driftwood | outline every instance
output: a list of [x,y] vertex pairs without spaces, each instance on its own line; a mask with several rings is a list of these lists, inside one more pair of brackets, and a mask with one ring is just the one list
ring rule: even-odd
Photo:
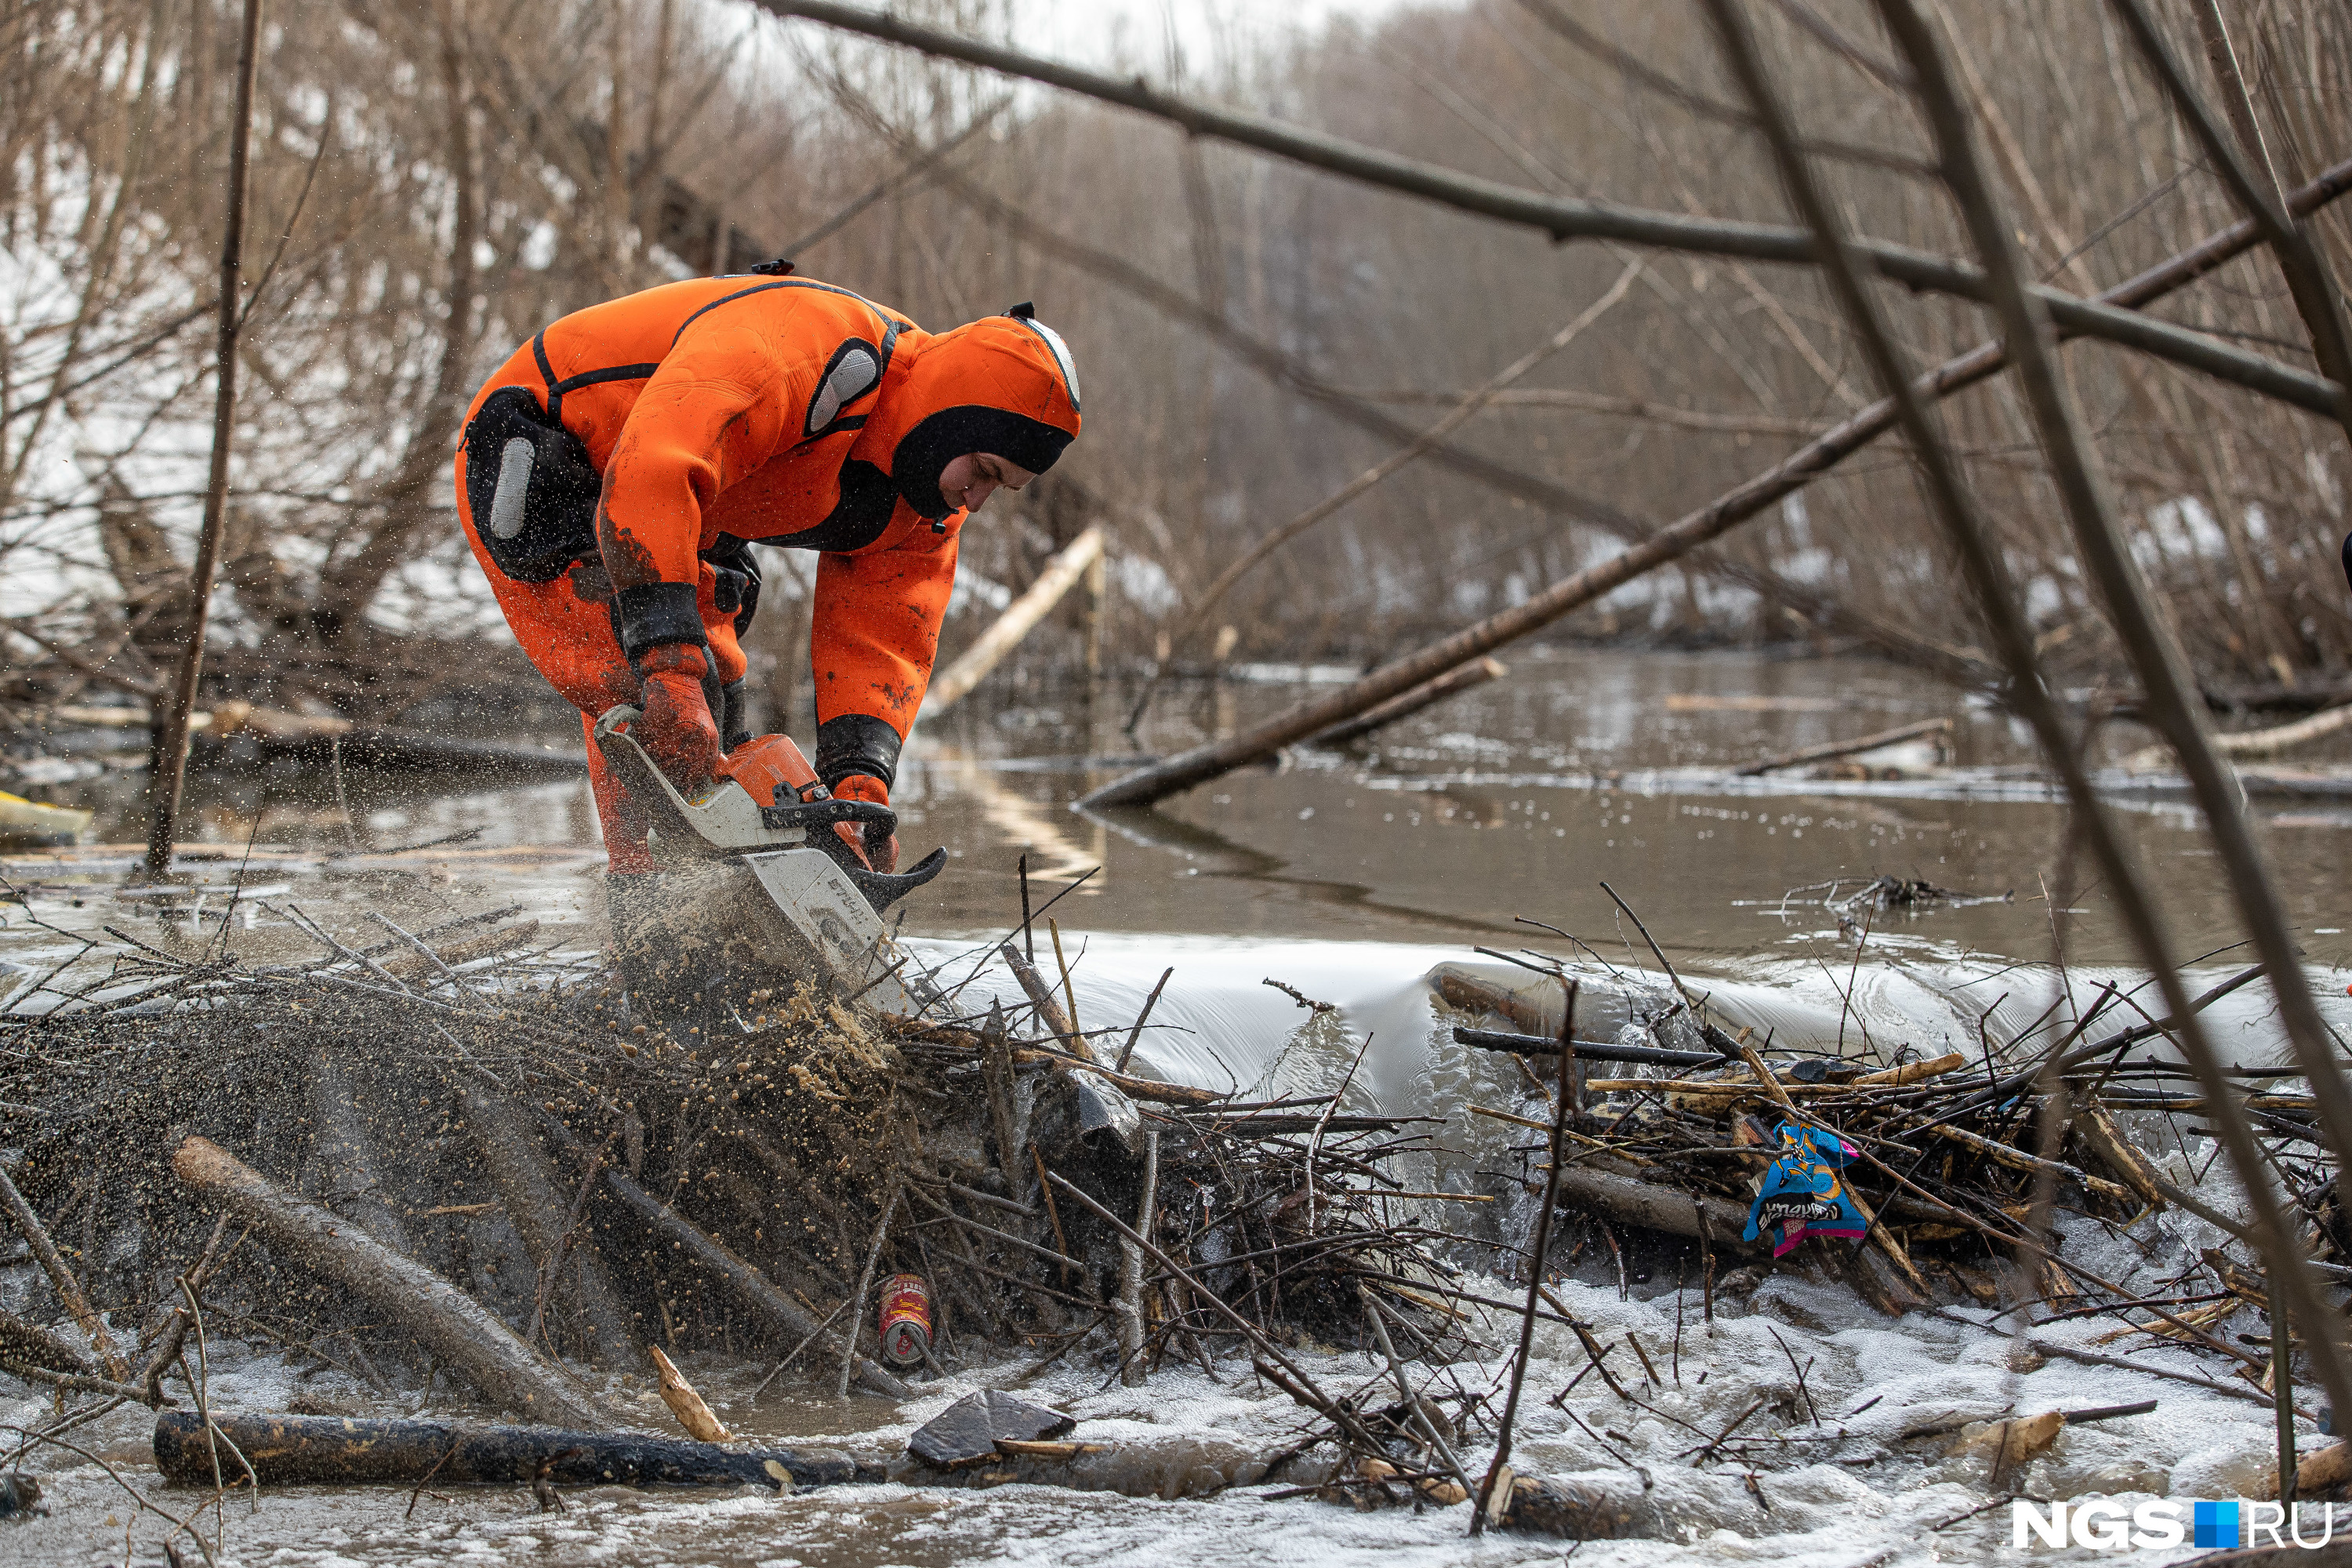
[[[782,1490],[844,1483],[855,1479],[856,1468],[845,1456],[824,1451],[728,1448],[675,1438],[535,1426],[462,1426],[426,1421],[357,1419],[274,1415],[215,1414],[213,1422],[250,1464],[263,1487],[309,1485],[497,1484],[735,1486],[748,1483]],[[154,1460],[167,1481],[211,1487],[214,1462],[202,1419],[192,1412],[160,1415],[153,1434]]]
[[657,1374],[659,1394],[685,1430],[698,1441],[711,1443],[728,1442],[732,1436],[686,1378],[657,1346],[648,1346],[648,1353]]
[[1448,966],[1442,966],[1432,975],[1431,985],[1435,994],[1448,1005],[1469,1012],[1497,1014],[1528,1037],[1551,1042],[1556,1052],[1557,1021],[1545,1006],[1527,994],[1485,977]]
[[[2342,1498],[2347,1486],[2352,1486],[2352,1444],[2339,1439],[2336,1443],[2311,1450],[2301,1457],[2295,1466],[2294,1497],[2303,1501],[2317,1501]],[[2267,1486],[2257,1496],[2273,1500],[2278,1497],[2277,1474],[2274,1469]]]
[[172,1169],[186,1185],[233,1212],[275,1248],[380,1309],[439,1358],[474,1383],[487,1397],[510,1407],[579,1426],[598,1427],[612,1424],[603,1412],[513,1334],[497,1317],[438,1275],[371,1238],[356,1224],[285,1191],[207,1139],[191,1134],[173,1153]]

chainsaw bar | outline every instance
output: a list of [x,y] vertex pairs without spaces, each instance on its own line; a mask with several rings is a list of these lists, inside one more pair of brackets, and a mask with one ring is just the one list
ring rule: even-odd
[[889,905],[938,876],[947,864],[946,850],[938,848],[905,874],[878,873],[861,864],[832,827],[844,822],[896,828],[896,814],[876,803],[824,798],[797,800],[781,784],[773,801],[760,802],[736,779],[720,779],[700,800],[687,799],[627,731],[639,710],[620,704],[600,715],[592,734],[607,768],[649,812],[651,846],[663,861],[740,859],[782,917],[803,967],[814,966],[842,994],[863,998],[885,1011],[912,1013],[939,999],[937,991],[885,929],[880,917]]

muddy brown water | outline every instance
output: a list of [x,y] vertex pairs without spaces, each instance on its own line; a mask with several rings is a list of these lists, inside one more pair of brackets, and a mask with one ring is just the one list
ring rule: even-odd
[[[1990,1007],[1995,1035],[2027,1025],[2066,988],[2131,970],[2107,891],[2068,860],[2065,810],[2034,783],[2031,746],[2013,721],[1886,666],[1858,660],[1560,650],[1515,656],[1510,677],[1394,728],[1366,751],[1238,773],[1150,813],[1092,818],[1070,807],[1133,751],[1169,752],[1254,721],[1351,671],[1255,670],[1255,679],[1171,688],[1137,741],[1118,733],[1125,693],[983,693],[918,734],[897,792],[908,858],[943,844],[951,869],[906,904],[905,932],[950,972],[1018,919],[1017,858],[1025,854],[1038,902],[1095,868],[1053,911],[1076,962],[1083,1025],[1124,1022],[1163,966],[1179,971],[1139,1058],[1152,1070],[1221,1086],[1328,1084],[1333,1068],[1284,1052],[1298,1016],[1266,976],[1339,1002],[1367,1051],[1362,1091],[1391,1110],[1444,1112],[1485,1065],[1432,1068],[1444,1042],[1424,978],[1440,963],[1513,974],[1475,947],[1577,952],[1519,915],[1575,933],[1588,964],[1655,970],[1601,882],[1625,897],[1675,964],[1734,1018],[1781,1030],[1784,1042],[1878,1052],[1967,1037]],[[1549,1543],[1458,1544],[1458,1523],[1235,1496],[1202,1505],[1015,1492],[935,1497],[873,1488],[788,1500],[585,1493],[562,1515],[539,1515],[526,1494],[460,1494],[404,1517],[406,1495],[292,1493],[227,1509],[228,1555],[250,1563],[598,1562],[853,1565],[971,1562],[1557,1562]],[[192,781],[192,821],[215,844],[257,847],[247,879],[275,879],[332,928],[376,907],[408,923],[520,903],[583,956],[600,941],[594,819],[583,780],[478,792],[352,772],[351,833],[325,777],[287,768]],[[1981,1476],[1916,1467],[1893,1476],[1851,1462],[1811,1469],[1776,1518],[1695,1490],[1685,1541],[1584,1549],[1593,1563],[1746,1562],[1787,1547],[1822,1563],[1972,1559],[2008,1530],[1929,1538],[1927,1526],[1982,1501]],[[2254,814],[2316,975],[2340,1007],[2352,920],[2343,891],[2352,808],[2257,801]],[[1292,1411],[1233,1380],[1170,1372],[1153,1391],[1100,1390],[1098,1371],[1060,1366],[1037,1386],[1113,1434],[1212,1430],[1276,1440]],[[0,1558],[96,1563],[160,1560],[163,1528],[100,1468],[52,1454],[50,1517],[0,1530]],[[2020,1397],[1981,1347],[1914,1331],[1896,1348],[1844,1298],[1792,1288],[1775,1321],[1846,1368],[1860,1403],[1873,1376],[1946,1388],[1948,1363]],[[759,1369],[690,1368],[729,1421],[748,1435],[887,1446],[952,1393],[1009,1379],[1017,1363],[972,1370],[908,1410],[835,1405],[786,1380],[755,1405],[743,1399]],[[2230,901],[2198,821],[2178,800],[2140,796],[2122,815],[2184,959],[2235,941]],[[0,905],[0,960],[35,969],[100,924],[158,932],[152,912],[111,899],[112,860],[98,850],[72,868],[11,858],[43,924]],[[1951,770],[1897,781],[1731,781],[1722,771],[1764,755],[1943,715],[1956,721]],[[2261,1411],[2214,1403],[2196,1422],[2138,1443],[2185,1478],[2230,1476],[2212,1433],[2260,1449]],[[1823,900],[1878,875],[1923,880],[1979,897],[1849,920]],[[151,1505],[184,1515],[196,1499],[159,1489],[143,1468],[140,1419],[122,1414],[91,1437]],[[261,1407],[325,1393],[265,1357],[226,1372],[213,1397]],[[137,776],[116,774],[47,792],[100,810],[100,838],[135,837]],[[1540,1429],[1530,1453],[1557,1469],[1613,1465],[1570,1429]],[[2248,1059],[2272,1059],[2265,1007],[2250,996],[2225,1019],[2225,1037]],[[2118,1493],[2163,1477],[2084,1437],[2082,1460]],[[397,847],[477,828],[466,845],[387,859],[348,851]],[[0,1265],[0,1300],[25,1305],[38,1292],[24,1265]],[[1745,1362],[1719,1340],[1722,1370],[1759,1377],[1780,1352]],[[1636,1310],[1606,1290],[1578,1297],[1577,1311]],[[2107,762],[2149,742],[2145,731],[2117,726]],[[266,918],[242,942],[294,942]],[[2078,1405],[2137,1397],[2102,1384]],[[14,1422],[41,1405],[0,1394]]]
[[[1672,954],[1730,961],[1834,920],[1789,889],[1886,875],[2011,900],[1877,916],[1875,929],[1925,935],[1955,950],[2047,958],[2054,918],[2044,887],[2068,894],[2055,919],[2069,958],[2092,963],[2131,961],[2105,890],[2064,853],[2067,812],[2034,779],[2032,743],[2015,721],[1898,668],[1858,659],[1565,650],[1517,656],[1510,676],[1386,731],[1361,754],[1297,753],[1285,767],[1244,770],[1143,814],[1084,816],[1070,803],[1119,772],[1115,758],[1175,750],[1254,721],[1352,671],[1265,668],[1257,679],[1171,686],[1134,741],[1118,732],[1127,693],[981,694],[919,731],[897,791],[908,858],[943,844],[951,871],[905,904],[909,932],[968,933],[1003,925],[1018,909],[1014,860],[1025,850],[1040,900],[1081,870],[1102,868],[1055,912],[1077,930],[1285,940],[1491,942],[1527,936],[1522,914],[1613,945],[1620,920],[1599,883],[1613,884]],[[389,847],[476,829],[469,852],[509,846],[593,847],[597,831],[583,781],[481,792],[354,770],[347,782],[362,840]],[[2352,959],[2343,882],[2352,804],[2256,801],[2254,812],[2288,905],[2318,963]],[[327,777],[282,764],[250,774],[198,773],[190,785],[194,835],[218,843],[348,847]],[[2126,800],[2123,817],[2187,958],[2235,935],[2229,899],[2194,812],[2175,797]],[[1952,773],[1939,779],[1858,783],[1691,775],[1936,716],[1956,721]],[[135,839],[140,775],[121,773],[47,793],[100,812],[93,839]],[[2103,742],[2111,759],[2150,743],[2147,731],[2118,723]]]

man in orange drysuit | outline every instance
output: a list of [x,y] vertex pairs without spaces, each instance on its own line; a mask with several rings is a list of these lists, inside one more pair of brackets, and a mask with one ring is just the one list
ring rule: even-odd
[[[818,727],[814,770],[835,796],[887,805],[899,751],[928,687],[964,519],[997,488],[1017,489],[1054,463],[1080,428],[1078,382],[1066,345],[1025,306],[936,335],[856,294],[772,266],[750,275],[667,284],[564,316],[516,352],[475,397],[457,461],[457,508],[469,542],[524,652],[592,726],[614,703],[643,710],[631,732],[689,796],[709,779],[721,754],[741,742],[742,633],[755,609],[759,579],[749,542],[820,551],[811,651]],[[593,739],[587,752],[615,892],[651,869],[645,813],[606,773]],[[859,846],[880,871],[895,868],[896,837]]]

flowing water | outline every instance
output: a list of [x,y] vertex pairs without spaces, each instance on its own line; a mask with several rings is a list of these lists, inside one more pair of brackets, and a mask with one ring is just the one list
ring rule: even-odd
[[[1019,920],[1021,857],[1037,904],[1092,871],[1050,910],[1071,963],[1083,1028],[1127,1023],[1164,968],[1175,972],[1135,1055],[1155,1075],[1273,1094],[1349,1084],[1349,1104],[1448,1118],[1426,1178],[1467,1190],[1508,1141],[1460,1107],[1512,1102],[1516,1068],[1454,1044],[1428,977],[1446,965],[1526,985],[1531,1005],[1558,1004],[1552,983],[1476,949],[1559,956],[1590,982],[1578,1032],[1612,1032],[1668,982],[1614,890],[1714,1013],[1791,1047],[1879,1058],[1990,1048],[2135,975],[2105,890],[2069,857],[2065,825],[2013,722],[1883,666],[1849,660],[1556,651],[1515,658],[1512,676],[1392,729],[1360,756],[1310,753],[1210,784],[1151,814],[1087,817],[1069,806],[1139,746],[1117,731],[1118,693],[973,701],[919,734],[897,791],[908,858],[945,845],[951,870],[908,902],[905,932],[952,984]],[[1783,1272],[1701,1322],[1698,1290],[1587,1268],[1561,1290],[1603,1341],[1635,1333],[1661,1364],[1639,1410],[1588,1381],[1559,1410],[1543,1404],[1581,1364],[1574,1341],[1538,1332],[1519,1448],[1524,1469],[1647,1476],[1668,1540],[1586,1545],[1590,1563],[1981,1561],[2009,1545],[2008,1510],[1958,1520],[1991,1498],[1985,1466],[1901,1434],[1962,1416],[2160,1400],[2157,1413],[2078,1430],[2008,1485],[2032,1494],[2235,1495],[2261,1468],[2270,1441],[2267,1411],[2176,1383],[2060,1361],[2020,1372],[2001,1337],[1950,1320],[1878,1320],[1843,1289]],[[1170,1504],[1032,1489],[925,1495],[885,1486],[780,1499],[589,1492],[546,1516],[521,1492],[409,1500],[405,1494],[284,1494],[227,1510],[227,1553],[247,1563],[482,1561],[866,1564],[964,1562],[1555,1562],[1559,1543],[1463,1536],[1463,1510],[1373,1514],[1244,1492]],[[194,818],[225,852],[215,879],[269,882],[333,929],[376,907],[405,922],[520,903],[583,954],[601,939],[594,826],[583,782],[436,795],[404,778],[350,776],[348,819],[326,778],[287,770],[193,782]],[[1229,1363],[1215,1382],[1170,1364],[1145,1392],[1110,1388],[1074,1359],[1029,1385],[1085,1418],[1081,1437],[1222,1436],[1277,1447],[1297,1412]],[[2340,873],[2352,811],[2324,802],[2256,803],[2256,814],[2324,996],[2341,1004],[2351,948]],[[2206,837],[2176,796],[2137,786],[2124,816],[2181,956],[2226,974],[2237,932]],[[964,1369],[899,1410],[776,1390],[749,1401],[757,1373],[715,1363],[688,1370],[739,1432],[836,1439],[877,1453],[961,1393],[1012,1379],[1021,1364]],[[100,1468],[51,1453],[47,1520],[0,1526],[0,1554],[81,1563],[157,1559],[162,1531]],[[33,973],[72,951],[63,933],[155,918],[109,895],[103,850],[74,862],[8,861],[41,924],[0,905],[0,959]],[[1774,752],[1943,715],[1956,720],[1949,764],[1894,780],[1732,779],[1726,770]],[[1250,721],[1348,672],[1305,669],[1171,689],[1139,744],[1164,752]],[[2177,1272],[2215,1233],[2168,1215],[2110,1236],[2085,1223],[2067,1246],[2112,1278]],[[1764,1394],[1795,1400],[1765,1419],[1791,1440],[1748,1489],[1745,1465],[1693,1470],[1683,1455]],[[183,1514],[196,1500],[148,1480],[141,1420],[119,1413],[89,1440],[152,1506]],[[212,1389],[218,1403],[275,1408],[298,1393],[292,1371],[268,1357],[234,1361]],[[2242,1063],[2276,1058],[2266,1000],[2252,986],[2216,1009],[2223,1045]],[[102,837],[130,838],[137,780],[115,774],[57,791],[100,808]],[[1844,901],[1880,875],[1966,895],[1884,910]],[[1272,978],[1340,1006],[1345,1037],[1312,1036]],[[2212,1146],[2167,1134],[2153,1151],[2188,1182]],[[383,1409],[321,1375],[299,1390],[330,1407]],[[1493,1363],[1458,1369],[1473,1387],[1499,1374],[1515,1323],[1496,1320]],[[35,1289],[26,1266],[0,1268],[0,1299],[20,1305]],[[1317,1372],[1349,1387],[1371,1369],[1334,1354]],[[376,854],[473,828],[463,847]],[[291,942],[266,915],[239,941]],[[2110,763],[2148,738],[2118,726]]]

